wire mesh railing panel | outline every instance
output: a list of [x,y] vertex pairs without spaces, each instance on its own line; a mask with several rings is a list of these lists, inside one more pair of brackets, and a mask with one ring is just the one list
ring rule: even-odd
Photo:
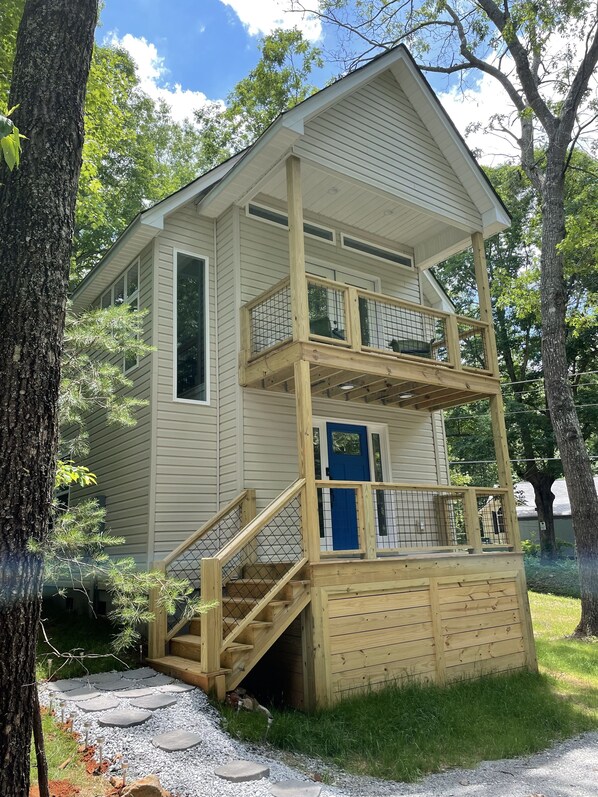
[[345,305],[346,293],[345,289],[341,287],[337,288],[325,283],[308,279],[308,298],[310,333],[322,337],[329,338],[334,341],[343,341],[347,340],[346,329],[346,309]]
[[301,501],[299,493],[292,499],[238,551],[222,563],[223,604],[223,617],[234,618],[238,623],[251,612],[259,601],[303,558],[303,550],[301,520]]
[[506,546],[510,545],[504,493],[494,493],[490,491],[476,491],[476,496],[482,546]]
[[[186,579],[192,587],[191,599],[198,599],[201,594],[201,559],[214,557],[222,547],[233,539],[240,532],[242,525],[242,509],[240,504],[223,517],[208,531],[194,543],[184,550],[175,560],[168,564],[166,572],[168,576],[175,578]],[[178,605],[174,614],[169,615],[167,619],[167,629],[169,633],[181,620],[185,609],[184,605]]]
[[373,488],[374,513],[377,533],[377,550],[382,553],[386,550],[406,548],[418,548],[467,547],[467,537],[465,528],[463,498],[462,494],[453,491],[433,490],[410,490],[406,488]]
[[432,314],[361,295],[359,299],[359,305],[362,345],[369,348],[432,359],[442,362],[448,362],[448,353],[446,344],[445,319]]
[[292,322],[291,309],[290,286],[286,283],[276,291],[267,295],[264,300],[250,308],[250,349],[252,357],[292,337]]
[[486,370],[489,368],[489,360],[486,341],[485,329],[474,323],[469,323],[464,319],[458,319],[458,327],[461,361],[464,366],[477,369]]

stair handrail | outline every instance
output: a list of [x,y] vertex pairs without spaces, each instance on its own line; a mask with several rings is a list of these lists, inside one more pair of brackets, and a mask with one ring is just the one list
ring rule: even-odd
[[[299,478],[266,507],[251,521],[226,545],[220,550],[214,559],[220,563],[220,574],[225,564],[256,538],[259,533],[299,494],[303,491],[306,482],[305,478]],[[223,652],[269,603],[272,599],[309,561],[303,555],[276,583],[258,602],[229,634],[221,642],[220,652]],[[303,548],[303,540],[301,536],[301,544]]]
[[198,529],[162,560],[162,564],[166,567],[178,558],[181,554],[209,532],[215,526],[225,517],[237,508],[241,504],[247,500],[252,500],[255,495],[255,491],[251,489],[245,489],[216,514]]
[[[241,528],[255,516],[255,489],[245,489],[165,557],[152,563],[152,568],[166,574],[170,565],[207,534],[230,513],[241,507]],[[187,623],[186,618],[176,623],[172,629],[168,631],[168,617],[164,607],[160,604],[157,588],[150,591],[150,607],[154,616],[153,621],[148,624],[148,650],[150,659],[156,659],[161,658],[165,655],[167,642]]]
[[300,478],[287,488],[252,520],[228,543],[214,556],[224,564],[228,561],[246,545],[284,508],[303,488],[306,482],[306,478]]

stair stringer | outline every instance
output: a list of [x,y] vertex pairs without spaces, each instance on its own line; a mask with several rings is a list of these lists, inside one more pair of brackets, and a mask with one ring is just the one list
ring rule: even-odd
[[[306,590],[286,607],[279,612],[272,622],[272,627],[264,636],[259,646],[254,647],[243,656],[239,657],[235,662],[231,662],[230,666],[222,668],[227,669],[226,676],[226,690],[230,691],[236,688],[240,683],[290,625],[308,605],[311,599],[309,590]],[[221,663],[227,661],[227,650],[221,654]]]

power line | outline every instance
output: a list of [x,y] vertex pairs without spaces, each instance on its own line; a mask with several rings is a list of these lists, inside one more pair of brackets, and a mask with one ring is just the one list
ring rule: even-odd
[[[482,413],[469,415],[462,415],[444,418],[445,422],[450,421],[458,421],[470,419],[474,419],[486,417],[490,415],[490,411]],[[532,414],[533,413],[546,413],[548,410],[544,408],[533,408],[526,410],[517,410],[509,411],[505,410],[504,415]],[[588,403],[584,404],[574,405],[576,409],[591,407],[598,407],[598,403]]]
[[[508,386],[531,383],[536,382],[544,382],[546,378],[542,377],[537,378],[517,381],[507,382],[501,382],[501,386]],[[580,376],[589,375],[594,375],[598,374],[598,370],[592,370],[590,371],[580,372],[573,374],[568,375],[568,379],[574,379]]]
[[[540,456],[533,458],[511,458],[510,462],[534,462],[538,460],[549,461],[561,461],[562,458],[558,457],[545,457]],[[496,460],[476,460],[474,461],[449,461],[449,466],[458,465],[485,464],[496,464]],[[598,455],[593,455],[588,458],[594,460],[598,460]]]

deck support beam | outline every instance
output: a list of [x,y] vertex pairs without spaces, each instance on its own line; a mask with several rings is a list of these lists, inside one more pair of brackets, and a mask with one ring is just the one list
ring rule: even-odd
[[[521,551],[521,546],[513,484],[504,413],[504,404],[501,391],[489,397],[492,430],[499,480],[499,486],[508,489],[505,498],[505,509],[510,539],[515,551]],[[497,377],[499,373],[498,356],[493,320],[490,290],[483,237],[481,233],[473,233],[472,240],[475,274],[479,298],[480,319],[488,324],[486,338],[488,350],[489,368]]]

